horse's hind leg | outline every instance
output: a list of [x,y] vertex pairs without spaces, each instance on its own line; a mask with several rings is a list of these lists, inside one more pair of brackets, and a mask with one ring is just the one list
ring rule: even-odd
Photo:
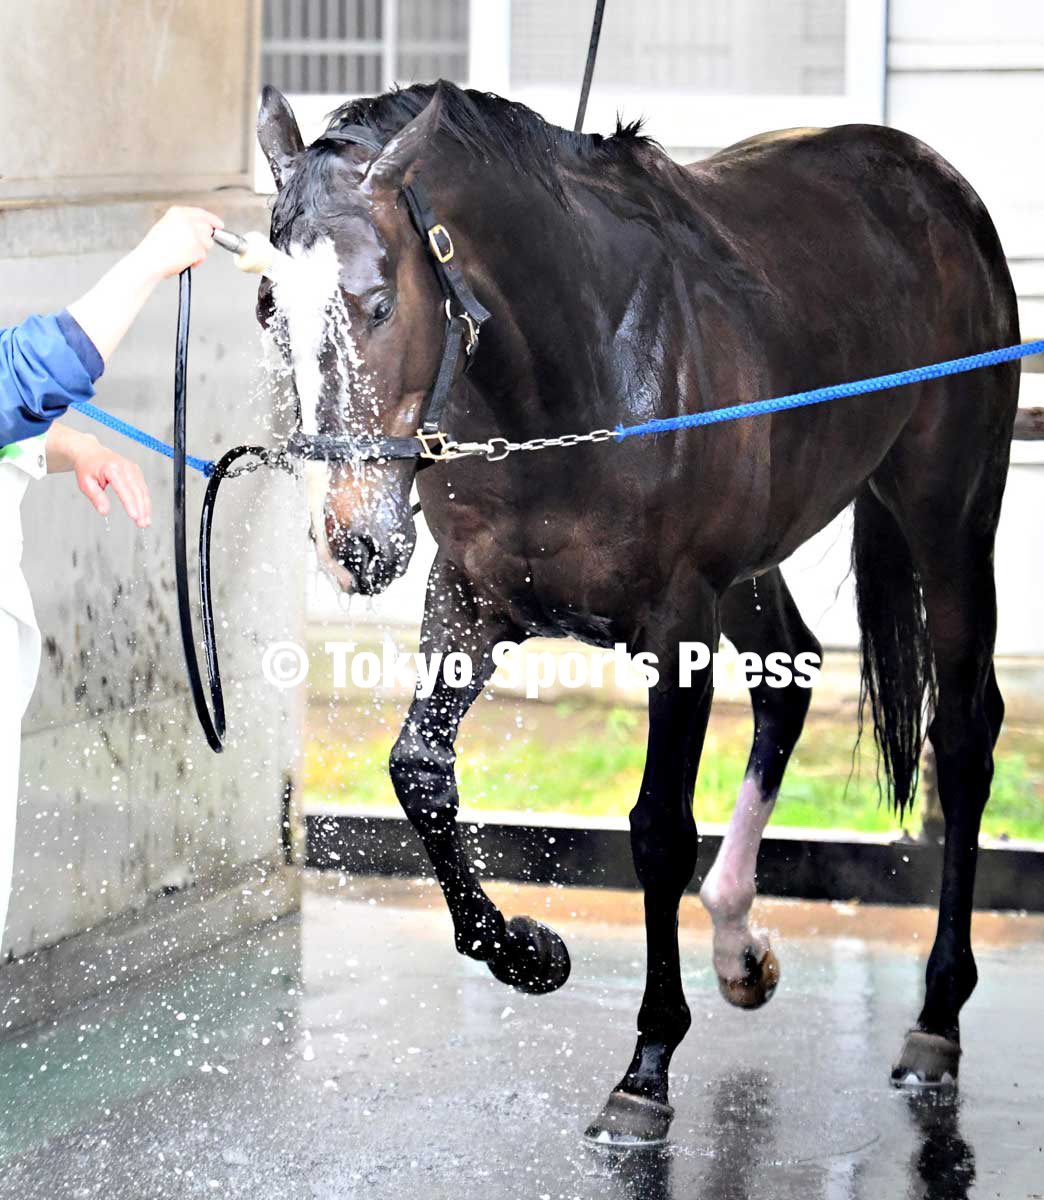
[[664,1139],[674,1114],[668,1102],[668,1074],[671,1058],[692,1022],[682,987],[678,940],[678,902],[695,871],[698,837],[692,810],[693,793],[712,697],[712,673],[704,668],[683,686],[679,683],[678,641],[699,639],[713,649],[717,643],[717,604],[709,589],[702,589],[695,600],[684,597],[691,613],[682,630],[670,626],[678,607],[665,604],[660,620],[655,613],[646,623],[660,641],[639,647],[657,653],[660,681],[649,691],[649,727],[646,762],[638,799],[630,814],[631,842],[636,872],[644,892],[647,951],[646,986],[637,1022],[638,1039],[631,1063],[603,1109],[584,1134],[589,1141],[610,1146],[654,1145]]
[[[960,1052],[959,1014],[978,980],[971,942],[971,923],[979,831],[993,776],[993,752],[1005,711],[992,666],[997,614],[992,552],[1008,467],[1009,444],[1017,394],[1018,369],[997,367],[977,378],[961,377],[938,384],[925,405],[923,418],[907,430],[873,478],[873,490],[857,502],[856,536],[879,549],[863,567],[866,574],[882,570],[908,552],[919,578],[938,694],[928,734],[935,752],[938,790],[946,825],[937,933],[927,965],[924,1006],[891,1073],[895,1084],[935,1086],[956,1081]],[[890,594],[879,604],[885,621],[895,623],[896,598]],[[908,651],[900,647],[886,669],[901,662]],[[862,587],[857,556],[857,587]]]
[[[778,983],[779,966],[766,933],[750,926],[750,912],[756,892],[755,873],[759,846],[791,754],[800,735],[811,699],[811,688],[797,684],[795,675],[786,686],[773,686],[763,681],[750,689],[755,731],[745,775],[725,837],[699,894],[713,921],[713,961],[722,995],[731,1005],[756,1009],[772,997]],[[799,654],[815,655],[817,664],[822,648],[804,623],[778,568],[732,587],[721,600],[722,631],[740,652],[756,652],[763,662],[774,652],[784,652],[792,663]]]
[[923,581],[925,604],[937,670],[938,700],[928,733],[936,756],[937,786],[946,824],[937,933],[927,965],[924,1006],[892,1071],[893,1083],[911,1086],[941,1085],[956,1081],[960,1051],[959,1013],[978,982],[971,942],[971,922],[980,820],[989,796],[993,770],[993,750],[1002,724],[1004,708],[992,661],[996,608],[992,563],[988,549],[968,547],[934,566],[924,567]]
[[570,962],[565,945],[553,930],[525,916],[507,921],[484,892],[472,867],[456,820],[458,797],[454,771],[455,754],[453,745],[461,720],[493,672],[492,650],[499,641],[524,639],[518,629],[482,607],[469,582],[451,566],[437,557],[429,578],[427,602],[421,636],[421,649],[426,655],[460,653],[470,657],[474,677],[465,687],[448,686],[442,671],[429,698],[416,697],[390,756],[390,772],[399,802],[421,837],[445,897],[453,921],[456,947],[461,954],[486,962],[494,976],[526,993],[547,993],[561,986],[569,976]]

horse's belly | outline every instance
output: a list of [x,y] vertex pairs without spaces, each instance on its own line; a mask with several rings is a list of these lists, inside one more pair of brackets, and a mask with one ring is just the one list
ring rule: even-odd
[[451,558],[460,564],[469,578],[476,581],[495,608],[531,636],[570,637],[602,647],[631,639],[642,599],[663,585],[655,577],[662,549],[633,529],[624,531],[617,525],[611,536],[602,519],[601,505],[590,512],[541,515],[537,522],[525,521],[525,532],[513,521],[502,529],[494,522],[468,541],[444,545]]

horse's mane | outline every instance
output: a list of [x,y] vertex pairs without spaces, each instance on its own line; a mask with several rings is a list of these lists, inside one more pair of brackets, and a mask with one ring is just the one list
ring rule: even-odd
[[561,183],[555,167],[564,163],[596,165],[632,159],[639,148],[657,144],[643,133],[641,119],[625,124],[619,120],[612,136],[578,133],[553,125],[525,105],[493,94],[460,87],[441,79],[435,83],[393,89],[381,95],[347,102],[329,115],[328,131],[335,131],[356,124],[369,130],[382,145],[419,114],[438,92],[442,106],[438,131],[478,157],[502,162],[544,184],[555,196],[562,198]]

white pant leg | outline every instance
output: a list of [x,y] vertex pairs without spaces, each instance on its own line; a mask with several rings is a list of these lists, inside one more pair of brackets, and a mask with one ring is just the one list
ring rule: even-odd
[[39,631],[0,608],[0,678],[4,681],[0,688],[0,937],[4,930],[12,882],[20,772],[20,749],[22,717],[32,693],[39,665]]

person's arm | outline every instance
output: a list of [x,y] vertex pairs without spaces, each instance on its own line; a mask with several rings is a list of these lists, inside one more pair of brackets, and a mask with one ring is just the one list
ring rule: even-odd
[[151,498],[141,470],[135,463],[105,446],[93,435],[82,433],[56,421],[48,431],[45,444],[48,473],[75,472],[79,488],[101,515],[108,515],[111,506],[105,490],[110,484],[132,520],[141,528],[147,527],[151,520]]
[[105,364],[160,281],[203,262],[212,246],[214,228],[223,228],[223,221],[215,215],[201,209],[174,207],[169,210],[131,253],[122,259],[81,298],[68,306],[68,311],[98,350]]
[[212,244],[213,229],[223,224],[218,217],[199,209],[175,208],[168,211],[133,252],[123,259],[85,295],[66,310],[52,316],[32,316],[14,328],[0,329],[0,447],[46,433],[51,422],[63,415],[69,405],[91,399],[105,364],[159,281],[203,260]]
[[14,328],[0,329],[0,447],[45,434],[52,421],[63,414],[70,404],[89,400],[94,394],[94,382],[102,373],[104,365],[96,349],[67,311],[52,316],[31,316]]

